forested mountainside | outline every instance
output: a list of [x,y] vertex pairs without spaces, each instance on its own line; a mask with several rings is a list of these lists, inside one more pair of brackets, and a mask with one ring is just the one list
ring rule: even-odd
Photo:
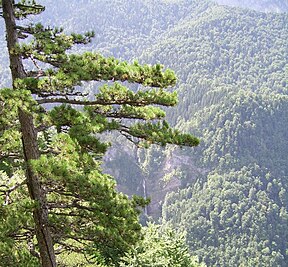
[[[134,190],[143,190],[152,197],[152,204],[148,209],[154,216],[156,207],[167,192],[176,187],[188,187],[176,193],[168,193],[162,211],[163,221],[177,227],[182,226],[188,233],[188,241],[191,249],[210,266],[286,266],[287,232],[287,178],[288,168],[286,156],[288,149],[287,127],[288,123],[287,86],[287,15],[268,14],[219,6],[208,5],[197,16],[189,15],[167,31],[149,48],[145,50],[141,57],[142,62],[161,62],[175,70],[179,78],[178,89],[180,103],[176,110],[167,111],[171,120],[181,129],[189,130],[202,138],[199,148],[191,150],[175,151],[171,147],[163,151],[151,148],[148,152],[135,152],[140,168],[135,164],[128,163],[122,176],[116,160],[112,160],[114,169],[118,169],[120,177],[129,177],[127,173],[128,166],[132,166],[130,180]],[[131,150],[123,154],[126,160]],[[126,165],[123,158],[120,166]],[[127,179],[123,184],[127,186]]]
[[[197,149],[184,148],[180,150],[170,146],[165,149],[152,147],[147,150],[136,148],[119,138],[119,144],[113,146],[106,156],[106,170],[116,176],[120,189],[130,194],[138,193],[152,198],[152,203],[145,212],[161,222],[187,230],[190,249],[210,266],[287,266],[288,224],[288,166],[287,162],[288,142],[288,98],[287,94],[288,64],[288,15],[275,13],[287,11],[287,1],[254,1],[249,7],[269,13],[264,13],[251,10],[221,6],[207,0],[143,1],[138,0],[92,1],[62,1],[56,5],[52,0],[43,0],[47,10],[43,18],[52,24],[60,24],[70,31],[95,30],[96,38],[89,48],[129,60],[138,58],[140,62],[152,63],[159,62],[176,71],[179,80],[176,89],[179,96],[178,108],[167,109],[169,120],[181,130],[188,130],[202,139]],[[241,1],[224,1],[220,4],[235,4]],[[4,59],[0,58],[1,71],[5,69]],[[1,82],[5,83],[5,75],[1,75]]]
[[[55,1],[51,0],[40,0],[39,3],[45,5],[46,9],[44,13],[37,17],[37,21],[44,21],[49,25],[57,25],[63,27],[66,32],[85,32],[92,29],[95,33],[95,37],[92,43],[84,47],[79,47],[80,50],[96,50],[107,56],[112,55],[118,58],[123,59],[130,60],[139,58],[143,51],[152,44],[166,31],[188,15],[197,17],[201,11],[206,9],[208,5],[213,5],[209,1],[205,0],[199,2],[181,1],[181,5],[175,1],[145,1],[133,0],[129,1],[123,0],[108,1],[104,0],[99,1],[93,0],[86,1],[64,0],[55,6]],[[0,54],[0,66],[8,71],[5,53]],[[4,30],[3,25],[0,24],[0,32],[2,37],[0,40],[1,47],[5,49]],[[2,83],[6,80],[3,74],[1,75]]]
[[[167,195],[162,210],[163,220],[177,227],[182,226],[188,233],[188,241],[191,249],[210,266],[287,266],[287,232],[287,158],[288,144],[287,125],[288,121],[287,84],[287,24],[287,14],[282,15],[258,13],[251,11],[216,6],[207,8],[197,20],[191,18],[181,22],[172,29],[144,57],[146,61],[150,58],[163,63],[176,70],[180,81],[178,91],[182,103],[178,107],[178,111],[167,111],[171,119],[182,129],[190,130],[202,138],[202,143],[196,150],[177,153],[184,163],[179,169],[179,159],[174,177],[178,175],[182,184],[192,184],[188,188]],[[164,154],[162,162],[167,163],[167,158]]]
[[286,0],[261,0],[263,1],[255,0],[216,0],[217,3],[225,5],[239,7],[257,10],[257,11],[272,12],[277,12],[279,13],[288,11],[288,1]]

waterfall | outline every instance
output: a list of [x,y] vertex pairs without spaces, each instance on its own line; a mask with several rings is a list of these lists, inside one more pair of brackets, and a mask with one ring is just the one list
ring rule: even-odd
[[[144,198],[146,199],[147,198],[146,183],[145,178],[143,178],[142,183]],[[148,213],[148,209],[146,205],[144,208],[144,213],[147,217]]]

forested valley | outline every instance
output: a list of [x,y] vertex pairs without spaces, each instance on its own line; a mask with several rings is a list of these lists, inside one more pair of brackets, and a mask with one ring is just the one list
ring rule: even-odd
[[[144,100],[156,105],[155,109],[136,106],[118,109],[119,104],[113,102],[111,106],[85,110],[85,116],[80,114],[80,108],[64,106],[55,107],[55,103],[44,102],[44,106],[49,112],[49,119],[61,133],[52,131],[44,132],[39,141],[41,151],[48,151],[52,145],[57,147],[56,159],[43,157],[32,167],[49,181],[49,172],[53,173],[62,187],[69,183],[69,193],[76,193],[73,199],[62,193],[61,199],[79,205],[78,193],[86,202],[80,216],[94,217],[91,221],[101,226],[93,227],[89,220],[60,219],[53,215],[50,219],[62,231],[53,236],[58,243],[56,250],[64,247],[68,252],[59,255],[58,266],[155,266],[180,267],[217,266],[221,267],[288,266],[288,67],[288,0],[269,1],[205,0],[98,0],[64,0],[60,1],[38,0],[46,11],[28,18],[29,23],[42,22],[50,26],[63,27],[65,33],[94,31],[95,36],[73,37],[76,45],[67,53],[83,53],[87,51],[127,61],[130,67],[149,74],[145,80],[132,77],[116,75],[124,86],[128,84],[134,94],[133,101]],[[19,192],[13,193],[16,200],[22,197],[20,206],[7,205],[7,191],[3,191],[3,182],[16,187],[22,173],[10,174],[23,163],[13,160],[13,164],[4,156],[3,151],[21,150],[15,139],[20,137],[15,132],[16,110],[7,99],[20,97],[7,91],[12,79],[10,74],[4,21],[1,17],[0,28],[1,35],[0,73],[0,105],[0,195],[1,200],[0,219],[0,266],[41,266],[37,258],[30,257],[34,250],[24,249],[23,239],[33,223],[27,209],[34,208],[21,186]],[[104,101],[111,100],[108,89],[99,89],[95,82],[85,83],[81,91],[91,102],[96,93]],[[128,131],[113,121],[89,117],[93,114],[128,117],[129,136],[111,130]],[[159,94],[151,90],[151,95],[137,95],[141,86],[168,87],[167,92]],[[107,79],[109,87],[114,80],[105,67],[117,64],[103,59],[104,79],[99,79],[102,86]],[[153,121],[149,128],[133,127],[130,119]],[[142,138],[144,130],[152,134],[143,138],[148,142],[135,145],[135,138]],[[118,86],[118,99],[125,95],[132,97],[124,88]],[[109,216],[100,220],[96,209],[103,209]],[[62,239],[73,234],[84,239],[78,244],[78,239]],[[71,180],[81,177],[81,190]],[[38,121],[47,122],[40,109]],[[166,115],[166,120],[161,125],[154,122]],[[101,152],[90,156],[91,146]],[[90,235],[98,236],[97,242],[89,242]],[[142,210],[140,217],[141,227],[138,223],[138,207]],[[55,205],[55,194],[47,198]],[[76,133],[87,134],[90,138],[78,137]],[[69,125],[71,140],[65,136]],[[17,232],[18,241],[8,233]],[[81,254],[81,249],[87,251],[88,259]],[[174,70],[177,79],[176,85],[173,73],[166,69]],[[100,204],[88,206],[89,200]],[[72,224],[68,231],[62,224]],[[13,211],[22,213],[13,218]],[[104,135],[98,141],[98,135],[105,131]],[[71,178],[62,181],[61,175]],[[35,243],[35,236],[27,244]],[[29,47],[25,48],[24,53],[30,53]],[[85,174],[90,180],[84,183]],[[8,105],[10,114],[4,112]],[[57,167],[47,168],[47,163]],[[160,112],[157,106],[165,106]],[[148,206],[145,198],[151,198]],[[194,135],[201,141],[198,145]],[[85,122],[88,128],[80,127]],[[67,114],[63,119],[59,114]],[[97,134],[97,139],[89,135]],[[33,55],[38,60],[44,59]],[[97,184],[97,190],[92,187]]]

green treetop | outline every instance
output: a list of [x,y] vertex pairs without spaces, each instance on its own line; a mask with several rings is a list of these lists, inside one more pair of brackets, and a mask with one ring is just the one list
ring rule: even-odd
[[[134,63],[121,62],[114,58],[106,58],[96,53],[72,54],[71,49],[74,45],[90,43],[94,32],[89,32],[83,35],[75,34],[67,34],[60,28],[45,27],[40,23],[23,26],[27,17],[41,13],[45,8],[34,1],[23,0],[19,1],[3,0],[1,4],[1,14],[5,20],[7,44],[13,83],[11,88],[0,89],[0,194],[2,202],[0,208],[0,252],[1,262],[6,266],[56,266],[63,253],[79,253],[85,256],[88,261],[119,265],[119,260],[141,237],[140,226],[138,222],[139,208],[148,202],[138,197],[131,199],[116,190],[114,181],[110,176],[103,174],[100,167],[101,157],[109,145],[99,140],[99,134],[109,131],[117,131],[135,144],[146,146],[150,144],[174,144],[182,146],[194,146],[199,143],[198,139],[188,134],[183,134],[172,128],[164,121],[165,113],[160,107],[177,105],[177,97],[175,93],[165,89],[175,85],[176,77],[171,70],[163,70],[163,66],[159,64],[153,66]],[[87,97],[83,88],[90,81],[101,82],[93,99]],[[130,83],[138,83],[138,89],[131,90],[126,87]]]
[[133,247],[132,252],[122,258],[121,267],[145,266],[174,267],[205,267],[206,265],[199,262],[197,257],[192,257],[189,252],[188,248],[185,241],[185,233],[173,231],[170,227],[166,226],[162,226],[151,224],[149,224],[148,227],[143,228],[144,236],[143,240]]

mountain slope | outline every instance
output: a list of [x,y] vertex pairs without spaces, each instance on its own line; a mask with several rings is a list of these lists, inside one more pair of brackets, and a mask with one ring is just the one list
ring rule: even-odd
[[249,9],[253,9],[258,11],[271,12],[275,12],[279,13],[284,12],[288,12],[288,1],[286,0],[236,0],[216,0],[217,3],[224,5],[232,6],[236,7],[240,7]]
[[187,19],[168,32],[163,39],[144,56],[144,60],[154,59],[174,69],[180,79],[178,91],[182,103],[177,109],[169,114],[172,120],[179,128],[192,131],[203,139],[199,149],[179,153],[183,158],[190,157],[190,162],[194,162],[195,167],[201,170],[197,174],[186,170],[178,178],[190,185],[187,189],[182,189],[177,194],[171,193],[166,196],[162,212],[164,221],[177,227],[182,226],[188,233],[188,242],[192,250],[210,266],[287,266],[287,203],[284,196],[287,192],[288,170],[287,160],[288,144],[287,60],[288,56],[287,43],[287,15],[268,14],[219,6],[212,6],[200,15],[197,20]]
[[[130,194],[137,193],[152,197],[152,203],[145,213],[157,219],[162,211],[164,221],[177,227],[182,226],[188,233],[188,242],[191,249],[211,266],[287,266],[287,209],[288,167],[287,163],[288,141],[287,63],[288,59],[288,14],[263,13],[218,5],[208,1],[193,0],[165,1],[116,0],[112,1],[62,1],[56,6],[53,0],[42,0],[48,7],[42,18],[53,24],[63,25],[69,31],[81,31],[95,29],[96,39],[87,49],[98,50],[107,55],[113,55],[130,60],[137,58],[142,62],[151,63],[160,62],[176,71],[179,80],[176,89],[179,96],[179,106],[167,110],[170,121],[180,129],[190,131],[202,139],[199,148],[180,150],[170,146],[163,150],[153,147],[145,151],[137,150],[119,138],[106,157],[105,169],[117,177],[120,189]],[[1,81],[5,82],[5,75],[1,75]],[[181,188],[176,194],[172,192]]]

